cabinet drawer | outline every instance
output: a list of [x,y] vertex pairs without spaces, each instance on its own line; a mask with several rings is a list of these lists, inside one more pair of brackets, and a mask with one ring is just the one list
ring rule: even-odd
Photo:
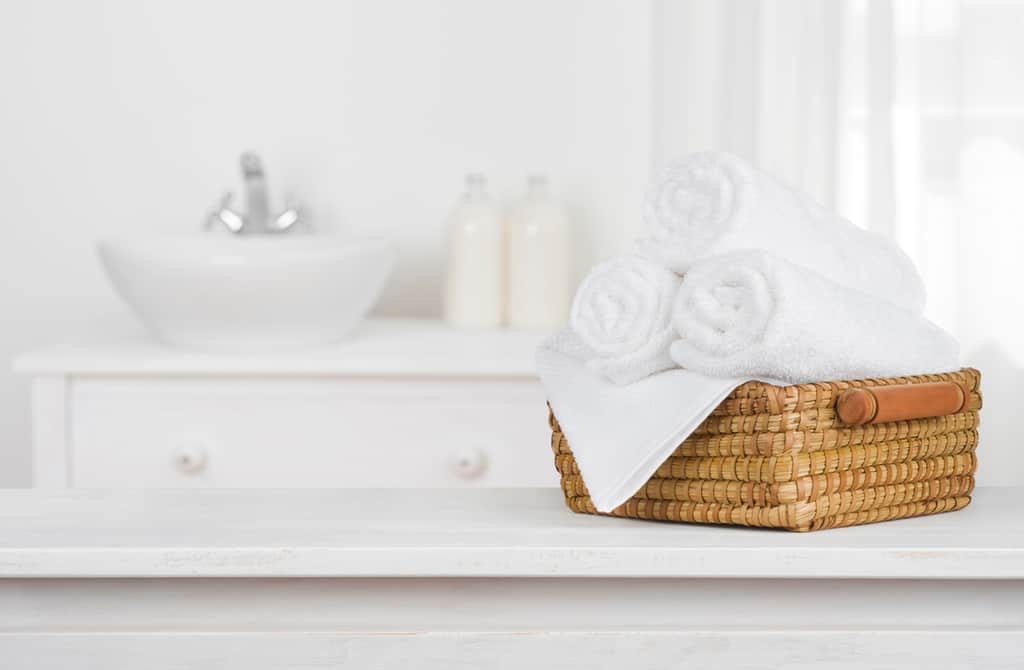
[[557,486],[551,459],[544,392],[535,380],[478,380],[310,378],[89,378],[72,379],[69,389],[69,427],[72,487],[382,487]]

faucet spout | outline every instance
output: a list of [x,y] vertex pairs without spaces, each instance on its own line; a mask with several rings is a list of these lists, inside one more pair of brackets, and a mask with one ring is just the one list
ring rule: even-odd
[[266,178],[261,158],[257,154],[248,152],[241,155],[240,162],[245,190],[246,211],[245,216],[247,232],[262,233],[269,232],[271,217],[267,184]]
[[231,193],[226,193],[212,211],[208,213],[203,225],[207,229],[225,229],[235,234],[281,234],[296,228],[296,224],[305,219],[304,210],[297,204],[277,213],[271,212],[266,175],[260,155],[250,152],[241,154],[240,163],[243,178],[245,207],[243,213],[230,208]]

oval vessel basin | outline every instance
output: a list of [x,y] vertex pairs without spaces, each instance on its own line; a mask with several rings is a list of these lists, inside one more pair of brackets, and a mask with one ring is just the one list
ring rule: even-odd
[[315,235],[261,237],[257,236],[220,237],[209,235],[180,236],[120,237],[101,239],[97,244],[99,256],[118,293],[160,340],[175,346],[221,352],[267,351],[321,346],[341,339],[362,320],[377,300],[394,265],[394,249],[387,239]]

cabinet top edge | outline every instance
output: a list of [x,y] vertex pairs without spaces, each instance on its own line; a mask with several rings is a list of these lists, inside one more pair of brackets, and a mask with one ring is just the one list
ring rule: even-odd
[[231,376],[267,375],[272,376],[301,376],[509,378],[535,379],[534,353],[543,335],[506,330],[460,330],[437,321],[402,319],[372,319],[361,325],[348,340],[324,348],[268,353],[210,353],[171,348],[161,344],[142,332],[86,335],[68,338],[54,345],[18,355],[12,362],[15,373],[34,376],[106,376],[198,375]]

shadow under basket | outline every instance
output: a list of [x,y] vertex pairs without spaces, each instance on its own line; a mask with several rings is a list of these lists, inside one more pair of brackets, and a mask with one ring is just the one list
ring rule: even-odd
[[[972,368],[944,374],[780,386],[751,381],[736,388],[631,498],[608,514],[615,516],[664,521],[739,525],[808,531],[959,510],[969,504],[976,468],[977,430],[981,405],[980,373]],[[570,448],[555,416],[551,414],[552,446],[567,506],[575,512],[597,514]]]

